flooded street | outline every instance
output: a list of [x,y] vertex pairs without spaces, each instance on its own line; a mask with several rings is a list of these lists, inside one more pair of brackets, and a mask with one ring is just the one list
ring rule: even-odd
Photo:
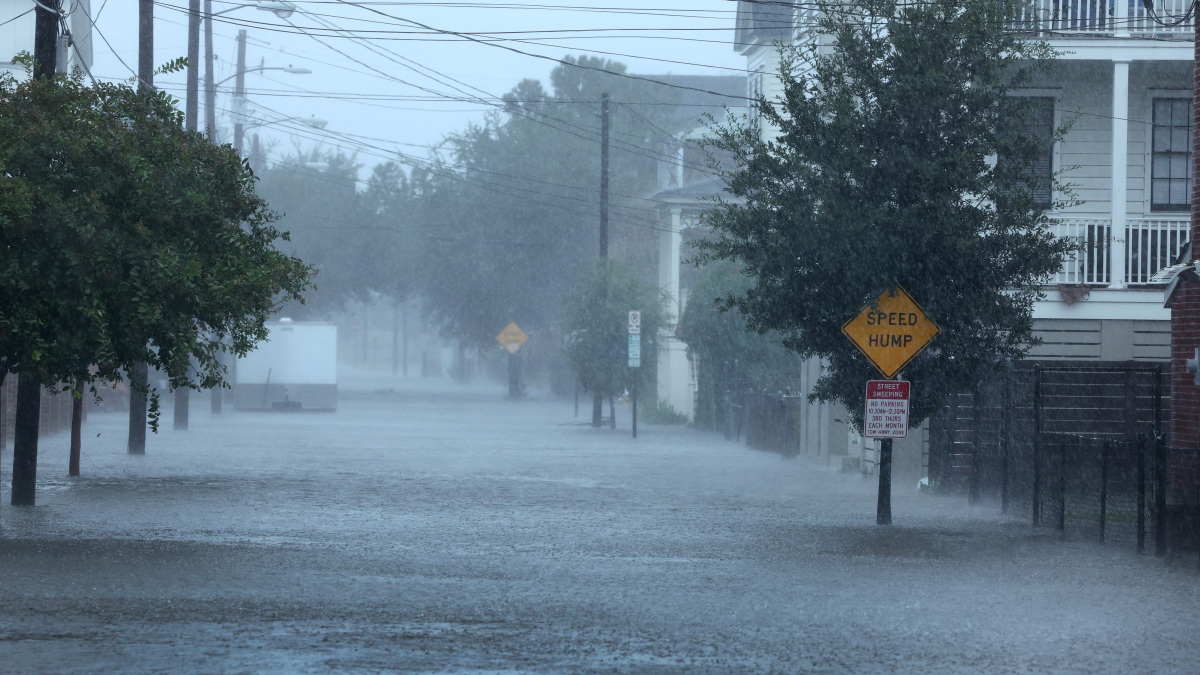
[[345,388],[338,413],[209,415],[205,398],[194,402],[191,431],[152,435],[146,457],[126,456],[123,414],[93,414],[84,430],[83,478],[66,480],[66,436],[42,441],[38,507],[0,507],[0,648],[9,672],[311,672],[344,671],[497,672],[1195,672],[1200,595],[1192,566],[1137,556],[1123,547],[1069,542],[951,498],[929,497],[897,485],[893,528],[874,525],[874,484],[806,458],[788,462],[686,427],[643,427],[638,440],[629,439],[627,419],[616,432],[578,424],[569,400],[506,401],[499,386],[360,378]]

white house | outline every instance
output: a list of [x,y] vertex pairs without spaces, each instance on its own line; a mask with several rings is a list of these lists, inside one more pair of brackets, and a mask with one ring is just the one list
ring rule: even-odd
[[[1074,185],[1074,196],[1082,202],[1054,213],[1059,235],[1083,241],[1083,248],[1046,287],[1046,298],[1034,307],[1035,329],[1043,341],[1028,357],[1042,360],[1169,361],[1169,310],[1163,307],[1162,285],[1151,284],[1151,275],[1170,264],[1187,238],[1190,192],[1193,31],[1191,20],[1174,27],[1157,23],[1139,1],[1038,0],[1032,10],[1013,24],[1061,52],[1059,67],[1019,95],[1044,99],[1047,113],[1038,122],[1050,126],[1070,119],[1074,125],[1040,169],[1048,171],[1064,170],[1063,181]],[[765,93],[769,98],[780,93],[776,42],[820,45],[829,38],[816,31],[815,5],[738,1],[735,48],[745,55],[748,69],[747,94]],[[846,429],[844,411],[828,405],[810,405],[801,419],[809,452],[840,454],[861,452],[864,446]],[[920,474],[921,449],[927,429],[897,449],[897,473]],[[696,205],[681,203],[668,212],[672,231],[686,227]],[[1186,0],[1155,2],[1159,17],[1182,16],[1189,6]],[[814,362],[800,388],[807,394],[821,367]],[[663,199],[688,197],[681,192],[662,194]]]
[[[34,50],[35,0],[0,0],[0,67],[20,76],[24,75],[24,67],[12,64],[12,58],[23,51],[32,54]],[[62,10],[66,16],[66,22],[72,40],[68,50],[68,73],[78,65],[86,69],[91,67],[92,59],[91,0],[62,0]]]

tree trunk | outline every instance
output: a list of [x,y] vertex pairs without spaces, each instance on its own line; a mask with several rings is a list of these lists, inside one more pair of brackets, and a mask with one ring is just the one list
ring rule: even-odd
[[187,431],[189,422],[190,388],[186,386],[175,389],[174,404],[173,428],[177,431]]
[[[222,414],[224,391],[224,387],[216,386],[211,390],[210,413],[214,415],[218,415]],[[218,365],[223,363],[223,358],[221,354],[217,354]]]
[[69,476],[80,476],[81,437],[81,429],[84,411],[83,400],[85,389],[84,380],[78,379],[73,390],[69,467]]
[[597,393],[593,395],[593,405],[592,426],[595,428],[600,428],[602,423],[603,411],[603,396]]
[[40,420],[41,386],[40,377],[29,374],[18,375],[17,400],[14,428],[14,445],[11,504],[15,506],[35,506],[35,496],[39,424]]
[[148,367],[146,363],[139,363],[134,366],[133,372],[129,374],[130,378],[129,386],[130,394],[128,453],[135,455],[145,455],[147,416],[147,397]]

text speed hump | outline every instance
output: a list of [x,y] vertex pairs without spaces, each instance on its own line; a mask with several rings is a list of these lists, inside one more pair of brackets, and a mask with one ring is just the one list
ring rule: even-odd
[[852,319],[842,326],[842,331],[886,378],[893,377],[921,352],[940,331],[902,287],[892,291],[884,291],[879,297],[875,308],[869,303]]

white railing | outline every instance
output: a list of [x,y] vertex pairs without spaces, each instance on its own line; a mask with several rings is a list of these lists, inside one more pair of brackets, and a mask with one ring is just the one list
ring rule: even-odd
[[[1152,17],[1140,0],[1033,0],[1033,3],[1019,3],[1013,8],[1014,15],[1010,22],[1013,27],[1044,37],[1130,36],[1135,37],[1177,37],[1184,40],[1193,36],[1193,22],[1189,20],[1177,26],[1170,26],[1189,9],[1192,0],[1155,0],[1156,13]],[[1158,17],[1166,26],[1154,20],[1154,16]]]
[[1070,218],[1058,218],[1051,227],[1056,236],[1069,239],[1076,245],[1075,250],[1069,254],[1060,272],[1052,277],[1051,284],[1084,285],[1107,285],[1110,281],[1108,260],[1109,256],[1109,236],[1112,222],[1108,219]]
[[1126,283],[1132,285],[1145,284],[1149,283],[1150,277],[1160,270],[1171,265],[1179,254],[1181,246],[1189,239],[1190,224],[1188,220],[1146,220],[1128,220],[1126,236]]
[[[1106,286],[1111,283],[1111,220],[1099,218],[1058,218],[1051,228],[1057,236],[1069,239],[1076,245],[1075,251],[1069,254],[1060,272],[1053,276],[1050,283],[1054,284]],[[1172,264],[1189,236],[1189,221],[1180,219],[1129,219],[1126,226],[1124,271],[1126,285],[1145,285],[1156,272]]]

